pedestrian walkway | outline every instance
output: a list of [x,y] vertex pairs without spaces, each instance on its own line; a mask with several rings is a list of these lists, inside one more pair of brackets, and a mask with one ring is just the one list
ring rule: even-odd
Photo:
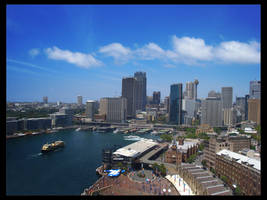
[[181,196],[182,195],[195,195],[187,183],[177,174],[175,175],[167,175],[165,178],[169,180],[175,187]]

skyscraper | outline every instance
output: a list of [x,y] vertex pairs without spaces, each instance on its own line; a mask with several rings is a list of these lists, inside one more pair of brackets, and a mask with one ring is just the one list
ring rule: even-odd
[[160,91],[156,92],[155,90],[153,93],[153,104],[160,104]]
[[193,99],[194,97],[194,83],[192,82],[187,82],[186,85],[186,98],[189,99]]
[[212,90],[208,93],[208,97],[212,97],[221,98],[221,94],[218,92],[214,92],[216,91]]
[[136,103],[136,110],[145,110],[147,94],[146,93],[146,73],[144,72],[135,72],[134,76],[136,79],[136,100],[135,105]]
[[168,114],[169,112],[169,107],[170,109],[169,102],[169,96],[166,96],[164,100],[164,106],[167,112]]
[[222,103],[220,98],[213,97],[209,97],[207,98],[201,102],[202,106],[201,107],[201,124],[207,124],[213,127],[217,127],[222,126],[223,119],[222,118]]
[[199,83],[200,82],[196,79],[195,78],[194,85],[194,94],[193,99],[196,100],[197,98],[197,87]]
[[48,103],[48,98],[49,97],[45,96],[43,98],[43,103],[46,104]]
[[88,100],[86,103],[86,110],[85,114],[86,112],[86,117],[93,119],[94,119],[94,115],[96,111],[96,101],[92,100]]
[[197,98],[197,86],[199,83],[200,82],[196,79],[195,78],[194,82],[187,82],[186,85],[185,93],[184,94],[184,98],[188,99],[192,99],[196,100]]
[[232,104],[233,94],[233,88],[231,87],[222,87],[221,95],[222,101],[222,107],[223,109],[227,108],[231,108],[233,103]]
[[183,93],[182,88],[182,84],[180,83],[178,84],[174,84],[170,86],[170,109],[169,122],[174,124],[178,124],[178,125],[182,124],[182,95]]
[[248,103],[249,95],[247,95],[249,94],[245,95],[245,120],[248,120]]
[[260,92],[261,94],[261,81],[250,81],[250,89],[249,96],[250,94],[250,99],[260,99],[261,95]]
[[260,99],[249,99],[248,102],[248,120],[250,120],[257,123],[258,124],[260,124],[261,120],[260,115],[261,110]]
[[133,77],[126,77],[122,79],[122,97],[126,98],[127,100],[127,117],[131,117],[129,118],[135,117],[136,111],[136,79]]
[[82,96],[78,95],[77,98],[77,103],[79,106],[82,105]]

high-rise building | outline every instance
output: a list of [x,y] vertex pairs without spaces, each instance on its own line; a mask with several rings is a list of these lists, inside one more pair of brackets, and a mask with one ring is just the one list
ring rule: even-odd
[[195,78],[194,85],[194,94],[193,99],[196,100],[197,98],[197,87],[199,83],[200,82],[196,79]]
[[222,87],[221,95],[222,103],[222,108],[225,109],[227,108],[231,108],[233,103],[232,104],[233,94],[233,88],[231,87]]
[[153,104],[160,104],[160,91],[156,92],[155,90],[153,93]]
[[140,110],[144,111],[146,106],[146,100],[147,96],[146,87],[146,73],[144,72],[135,72],[134,76],[136,80],[136,103],[135,101],[136,106],[136,110]]
[[106,115],[106,120],[109,122],[125,122],[127,113],[127,99],[123,97],[115,97],[113,98],[101,98],[100,101],[100,114],[103,115],[103,114]]
[[222,126],[223,119],[222,118],[222,103],[220,98],[213,97],[209,97],[207,98],[201,102],[202,106],[201,107],[202,112],[201,115],[201,124],[207,124],[213,127],[218,127]]
[[82,96],[78,95],[77,98],[77,103],[79,106],[82,105]]
[[185,112],[186,110],[186,115],[189,117],[193,118],[195,115],[195,111],[196,101],[192,99],[183,99],[182,102],[182,108]]
[[170,109],[169,122],[174,124],[178,124],[178,125],[182,124],[182,93],[183,95],[182,87],[182,83],[178,83],[180,84],[174,84],[170,86]]
[[249,95],[247,95],[249,94],[245,95],[245,120],[248,120],[248,103]]
[[224,109],[223,110],[223,121],[225,126],[230,126],[234,124],[234,108],[226,108]]
[[261,110],[260,99],[249,99],[248,102],[248,120],[250,120],[257,123],[258,124],[262,123],[261,122],[261,117],[260,119],[261,115]]
[[49,97],[45,96],[43,98],[43,103],[46,104],[48,103],[48,98]]
[[136,113],[136,79],[133,77],[126,77],[122,79],[122,97],[126,98],[127,100],[127,117],[131,118],[135,117]]
[[197,86],[199,83],[197,79],[195,79],[194,82],[187,82],[186,84],[186,88],[184,94],[184,99],[192,99],[196,100],[197,98]]
[[221,98],[221,94],[218,92],[214,92],[216,91],[212,90],[208,93],[208,97],[212,97]]
[[86,105],[86,110],[85,114],[86,112],[86,117],[87,117],[93,120],[94,119],[94,115],[96,112],[96,101],[92,100],[87,100]]
[[249,96],[250,94],[250,99],[255,99],[253,98],[257,99],[260,99],[261,97],[261,81],[250,81],[250,89]]
[[186,85],[186,98],[189,99],[193,99],[194,97],[194,83],[192,82],[187,82]]
[[166,96],[164,100],[164,106],[168,114],[169,112],[169,96]]
[[240,118],[244,121],[245,119],[245,112],[246,106],[245,108],[246,104],[246,98],[244,97],[236,97],[236,108],[239,110],[242,117]]

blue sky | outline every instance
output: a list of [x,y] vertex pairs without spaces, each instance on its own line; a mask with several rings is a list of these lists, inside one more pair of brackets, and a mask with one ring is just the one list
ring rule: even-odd
[[210,90],[221,91],[221,87],[232,86],[235,100],[235,96],[243,96],[249,93],[249,80],[260,80],[261,29],[260,12],[260,5],[103,5],[8,5],[6,21],[7,61],[7,101],[42,101],[42,96],[48,96],[49,101],[77,102],[77,95],[82,95],[85,101],[89,99],[96,99],[121,95],[121,81],[123,76],[132,76],[137,71],[145,71],[147,75],[147,95],[151,96],[154,91],[161,91],[161,99],[169,95],[170,85],[174,83],[183,83],[183,91],[187,82],[198,78],[198,98],[206,98]]

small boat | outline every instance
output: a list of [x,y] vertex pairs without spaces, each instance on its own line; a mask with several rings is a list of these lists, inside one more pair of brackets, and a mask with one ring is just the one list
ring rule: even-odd
[[159,134],[158,133],[155,129],[154,131],[150,133],[153,135]]
[[76,132],[81,130],[81,128],[78,128],[75,130]]
[[65,146],[63,141],[56,141],[50,144],[46,143],[48,144],[44,144],[41,150],[42,153],[45,153],[56,150],[56,149],[61,148]]

